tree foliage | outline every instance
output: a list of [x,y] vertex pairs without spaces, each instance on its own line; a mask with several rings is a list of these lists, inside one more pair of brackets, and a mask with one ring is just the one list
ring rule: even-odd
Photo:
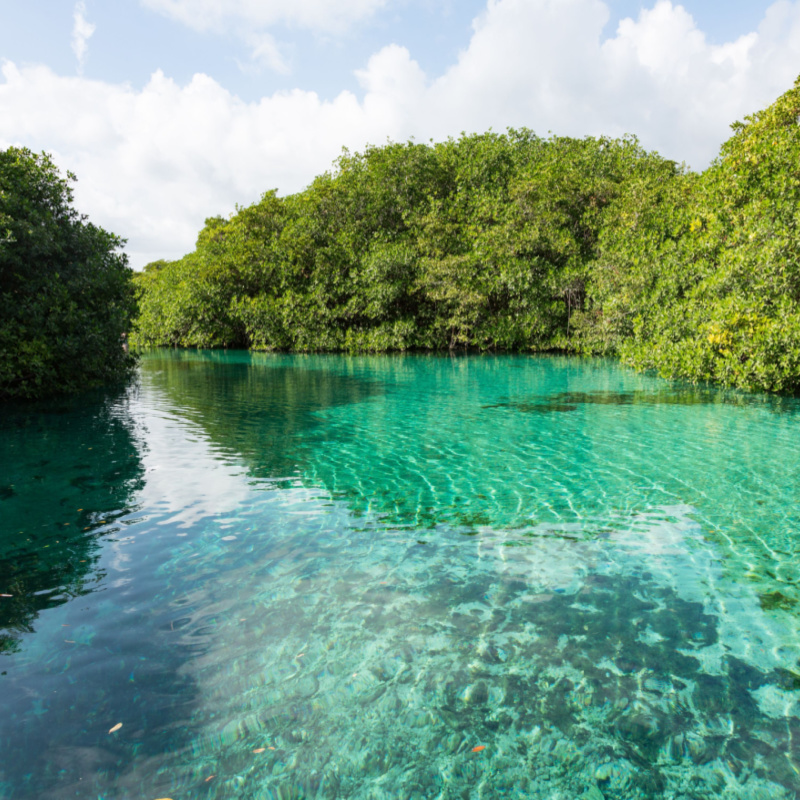
[[710,168],[699,175],[640,147],[636,139],[540,137],[525,129],[465,136],[436,144],[392,143],[353,154],[345,151],[333,168],[300,193],[280,199],[274,191],[228,218],[209,218],[193,252],[175,263],[156,262],[136,278],[141,306],[136,335],[138,344],[318,351],[371,351],[462,348],[565,351],[619,355],[628,363],[672,377],[716,381],[743,388],[791,392],[800,388],[800,242],[797,225],[800,206],[800,83],[769,108],[733,126],[733,135]]
[[122,351],[121,335],[129,329],[135,308],[131,274],[124,256],[118,252],[123,240],[88,222],[72,207],[71,174],[63,178],[49,156],[14,147],[0,152],[0,398],[18,397],[25,398],[73,392],[123,378],[130,373],[133,359]]
[[[643,264],[651,273],[665,255],[659,277],[643,288],[631,335],[620,348],[623,359],[638,367],[656,369],[663,376],[715,381],[739,388],[793,393],[800,389],[800,152],[800,78],[793,88],[768,108],[733,126],[733,136],[724,144],[716,161],[669,200],[665,217],[670,220],[661,237],[653,237],[650,256]],[[641,247],[647,234],[641,233],[629,239],[627,248]]]
[[484,349],[569,347],[571,314],[586,305],[587,261],[594,257],[604,210],[641,163],[656,162],[671,175],[676,168],[656,155],[645,153],[634,140],[540,138],[527,130],[466,136],[434,145],[410,143],[371,147],[361,154],[343,153],[332,171],[316,179],[304,192],[280,200],[273,191],[229,219],[209,218],[192,253],[177,262],[150,264],[137,279],[141,305],[135,340],[141,344],[270,349],[367,351],[464,347]]

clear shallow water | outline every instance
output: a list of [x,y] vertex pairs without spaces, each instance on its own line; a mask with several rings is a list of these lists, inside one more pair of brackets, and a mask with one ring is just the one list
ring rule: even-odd
[[136,391],[29,409],[4,407],[0,423],[0,594],[0,693],[0,796],[12,798],[591,798],[800,798],[800,403],[669,384],[628,372],[613,364],[553,358],[305,357],[159,353],[145,357]]

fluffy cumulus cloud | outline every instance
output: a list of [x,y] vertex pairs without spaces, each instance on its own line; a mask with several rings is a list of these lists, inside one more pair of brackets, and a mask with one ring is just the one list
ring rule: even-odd
[[661,0],[634,19],[622,20],[614,36],[604,40],[600,34],[608,18],[608,8],[599,0],[490,0],[486,14],[476,22],[472,41],[458,62],[427,91],[431,109],[469,130],[494,125],[495,129],[525,125],[541,132],[549,130],[573,135],[637,133],[646,146],[699,168],[706,165],[727,135],[730,122],[763,106],[790,87],[800,68],[800,2],[777,1],[769,10],[758,30],[725,45],[711,45],[683,7]]
[[[537,131],[571,135],[636,133],[646,147],[701,169],[713,158],[735,119],[764,106],[792,85],[800,66],[800,1],[779,0],[769,9],[757,30],[723,46],[711,44],[682,7],[660,0],[635,19],[625,19],[610,37],[602,37],[609,11],[601,0],[489,0],[485,11],[475,22],[470,43],[444,75],[427,76],[405,48],[393,44],[377,52],[357,75],[362,90],[359,96],[345,91],[329,102],[308,91],[283,92],[246,104],[208,76],[197,75],[184,86],[157,71],[142,89],[59,75],[44,67],[4,64],[0,81],[0,147],[18,143],[52,152],[60,164],[78,173],[77,202],[96,222],[130,239],[129,251],[136,266],[159,257],[174,257],[190,249],[205,217],[254,200],[266,189],[295,192],[328,167],[344,145],[357,150],[367,144],[415,137],[422,141],[470,131],[526,126]],[[148,0],[173,7],[204,6],[203,0]],[[273,5],[242,0],[228,5],[244,9]]]
[[[0,82],[0,147],[17,144],[50,151],[58,164],[77,173],[76,204],[96,222],[129,239],[129,251],[136,267],[156,258],[178,256],[190,249],[205,217],[232,209],[237,202],[251,202],[267,189],[297,190],[330,165],[343,144],[363,144],[355,131],[362,130],[363,111],[354,95],[343,94],[332,103],[323,103],[315,94],[299,91],[267,97],[258,103],[245,104],[206,75],[196,75],[188,85],[180,86],[158,71],[141,90],[78,78],[62,78],[45,67],[21,68],[6,62]],[[368,138],[378,135],[376,127]]]

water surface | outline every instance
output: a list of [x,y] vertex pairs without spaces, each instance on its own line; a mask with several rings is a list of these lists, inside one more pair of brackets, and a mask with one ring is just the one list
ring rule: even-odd
[[800,468],[800,402],[669,383],[629,372],[611,362],[543,357],[329,357],[155,352],[143,358],[139,384],[123,394],[31,407],[6,406],[0,419],[0,594],[0,670],[0,796],[11,798],[545,798],[557,800],[616,798],[799,798],[800,794]]

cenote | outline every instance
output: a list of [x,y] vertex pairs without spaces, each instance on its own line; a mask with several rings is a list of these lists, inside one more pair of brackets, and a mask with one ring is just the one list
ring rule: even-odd
[[299,356],[155,351],[143,357],[138,382],[125,392],[31,406],[4,406],[0,432],[0,797],[61,800],[382,798],[689,799],[790,800],[800,793],[800,402],[675,384],[633,373],[610,361],[518,356]]

